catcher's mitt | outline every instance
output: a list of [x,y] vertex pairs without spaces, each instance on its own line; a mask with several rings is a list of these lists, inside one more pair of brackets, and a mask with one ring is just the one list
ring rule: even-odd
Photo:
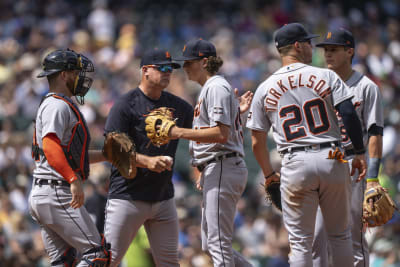
[[387,192],[380,186],[376,186],[366,190],[364,194],[363,211],[363,221],[365,226],[370,227],[374,227],[386,224],[392,217],[396,207],[393,201]]
[[277,180],[272,177],[276,175],[275,171],[272,175],[271,175],[265,180],[264,187],[266,195],[266,200],[274,205],[278,210],[282,211],[281,197],[280,186],[280,180],[281,179]]
[[126,133],[115,132],[111,132],[106,134],[104,142],[103,150],[103,154],[107,160],[113,164],[117,168],[121,175],[126,178],[133,179],[136,175],[136,150],[135,145]]
[[175,126],[175,121],[173,118],[173,113],[171,108],[164,107],[160,107],[149,112],[146,116],[145,122],[146,124],[145,129],[147,133],[147,136],[150,140],[152,144],[159,147],[166,144],[170,141],[169,134],[171,127]]

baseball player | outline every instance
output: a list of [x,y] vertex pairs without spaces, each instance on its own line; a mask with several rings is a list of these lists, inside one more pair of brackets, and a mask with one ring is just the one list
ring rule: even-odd
[[[182,138],[190,140],[190,150],[192,158],[192,163],[201,173],[200,186],[203,190],[202,225],[202,238],[203,250],[209,252],[215,266],[252,266],[249,262],[239,253],[232,248],[233,230],[236,205],[242,194],[246,185],[248,173],[244,159],[242,125],[240,117],[239,103],[234,91],[225,78],[216,74],[223,63],[221,58],[217,57],[216,50],[213,44],[205,40],[195,40],[187,43],[183,50],[183,56],[177,60],[185,61],[183,67],[189,79],[196,82],[202,86],[194,111],[193,129],[185,129],[177,127],[171,128],[170,133],[171,138]],[[253,97],[248,92],[247,97]],[[247,108],[251,105],[249,99]]]
[[[368,149],[368,169],[366,177],[366,183],[364,180],[358,183],[355,176],[352,177],[351,192],[352,238],[353,242],[354,266],[359,267],[369,266],[369,258],[368,245],[363,234],[362,211],[365,190],[374,186],[379,185],[378,175],[380,163],[382,156],[383,116],[383,111],[380,91],[377,85],[364,75],[352,69],[352,59],[354,55],[355,42],[352,33],[342,28],[327,33],[323,42],[316,45],[323,48],[326,62],[329,69],[334,70],[348,86],[354,95],[352,101],[362,126],[363,138],[364,144]],[[323,219],[321,215],[316,218],[322,220],[317,222],[316,237],[313,247],[314,259],[314,266],[328,266],[326,240],[326,234],[323,228]],[[342,129],[342,145],[349,160],[354,156],[354,148],[344,129]]]
[[112,166],[105,222],[105,234],[107,241],[111,243],[111,266],[118,266],[139,229],[143,224],[147,233],[156,266],[179,266],[178,259],[178,220],[174,198],[174,189],[172,181],[172,166],[179,140],[174,140],[165,145],[158,147],[151,144],[145,130],[145,115],[154,109],[162,107],[173,108],[176,122],[180,127],[191,128],[193,117],[193,109],[189,103],[174,95],[164,91],[169,84],[173,69],[180,68],[179,64],[173,62],[168,51],[160,49],[146,51],[141,60],[141,81],[138,87],[121,96],[114,104],[106,121],[105,132],[119,131],[128,134],[136,145],[137,154],[136,163],[138,167],[136,177],[128,180],[121,175],[116,168]]
[[86,76],[86,72],[94,72],[93,63],[87,58],[70,50],[56,50],[47,55],[43,62],[44,70],[37,77],[47,77],[49,84],[50,91],[43,99],[39,107],[36,118],[32,149],[32,155],[35,160],[35,169],[33,173],[33,184],[29,199],[30,211],[32,216],[40,225],[45,248],[50,258],[52,266],[74,266],[77,260],[76,255],[77,250],[82,256],[78,266],[104,266],[108,263],[109,253],[95,225],[84,206],[84,195],[82,183],[89,176],[89,164],[104,160],[100,151],[89,151],[90,135],[84,118],[78,108],[69,97],[76,96],[82,104],[83,98],[91,86],[92,79]]
[[283,221],[288,232],[291,251],[289,258],[290,266],[312,266],[312,246],[317,208],[320,206],[331,245],[333,249],[333,258],[334,266],[347,267],[353,266],[350,229],[350,208],[348,203],[349,166],[338,159],[330,159],[330,151],[335,150],[340,146],[340,131],[336,115],[336,109],[342,117],[344,125],[353,144],[355,154],[352,172],[358,167],[360,174],[358,179],[362,179],[366,174],[365,151],[361,135],[361,125],[351,101],[352,95],[347,87],[334,71],[308,66],[312,59],[312,50],[311,39],[317,35],[309,34],[300,23],[291,23],[280,28],[275,34],[275,44],[280,54],[283,66],[259,86],[254,96],[247,125],[252,131],[252,146],[254,154],[264,174],[266,179],[279,180],[279,175],[272,169],[266,144],[267,133],[272,126],[274,140],[282,159],[281,175],[280,173]]

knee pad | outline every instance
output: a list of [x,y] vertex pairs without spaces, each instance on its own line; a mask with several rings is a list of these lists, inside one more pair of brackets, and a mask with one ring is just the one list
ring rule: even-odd
[[60,258],[52,262],[51,261],[51,266],[69,267],[73,267],[76,265],[77,261],[77,253],[75,248],[71,247],[69,247],[63,254]]
[[106,242],[104,236],[102,236],[102,241],[101,246],[93,248],[83,254],[82,259],[83,260],[89,264],[89,267],[105,267],[109,264],[111,257],[110,244]]

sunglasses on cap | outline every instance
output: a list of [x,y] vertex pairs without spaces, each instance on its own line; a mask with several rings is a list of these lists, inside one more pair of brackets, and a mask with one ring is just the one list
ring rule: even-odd
[[173,71],[173,67],[170,65],[145,65],[146,67],[150,67],[155,68],[159,71],[165,73],[171,72]]

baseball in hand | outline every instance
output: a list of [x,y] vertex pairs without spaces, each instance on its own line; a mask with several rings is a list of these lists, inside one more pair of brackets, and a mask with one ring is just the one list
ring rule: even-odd
[[165,157],[168,161],[171,166],[172,166],[173,162],[173,158],[169,156],[165,156]]

